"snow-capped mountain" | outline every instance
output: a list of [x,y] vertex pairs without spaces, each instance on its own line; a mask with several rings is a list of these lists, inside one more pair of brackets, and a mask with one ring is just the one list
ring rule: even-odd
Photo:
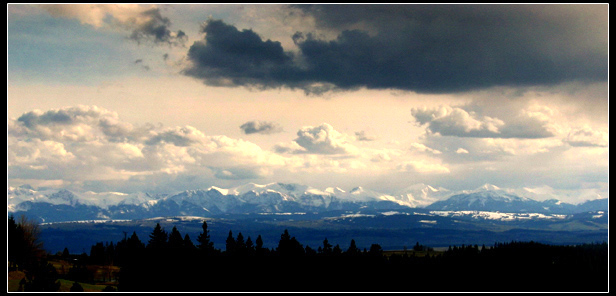
[[447,199],[435,202],[427,206],[426,209],[442,211],[484,211],[520,213],[570,213],[575,212],[577,206],[559,201],[555,199],[540,201],[530,198],[516,195],[513,190],[504,190],[494,185],[486,184],[478,188],[453,195]]
[[520,213],[572,213],[578,210],[607,210],[607,202],[589,202],[579,206],[564,203],[554,199],[542,201],[516,195],[510,190],[506,190],[487,184],[473,190],[459,191],[452,191],[423,184],[416,184],[391,195],[359,187],[347,191],[337,187],[332,187],[322,190],[301,184],[272,183],[263,185],[251,183],[227,189],[212,186],[207,189],[197,190],[188,190],[168,195],[156,195],[145,193],[132,193],[106,192],[102,193],[47,189],[37,190],[29,186],[9,187],[7,191],[7,209],[9,213],[24,213],[44,221],[64,221],[106,219],[138,219],[169,216],[212,216],[230,214],[291,213],[319,213],[331,211],[386,210],[407,210],[411,208],[424,208],[439,211],[492,211]]
[[395,195],[399,201],[404,201],[412,207],[425,207],[437,201],[445,199],[456,193],[441,187],[437,188],[421,183],[419,183],[408,187],[402,190],[398,191]]

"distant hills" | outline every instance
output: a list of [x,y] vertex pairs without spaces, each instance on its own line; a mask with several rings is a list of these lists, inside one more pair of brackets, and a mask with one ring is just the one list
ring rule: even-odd
[[125,193],[113,192],[98,193],[92,192],[74,192],[62,189],[35,189],[30,186],[9,187],[7,191],[7,211],[16,215],[25,214],[42,222],[76,221],[81,220],[143,219],[155,217],[188,216],[213,217],[231,214],[248,214],[321,213],[332,211],[343,212],[351,212],[377,210],[406,210],[418,208],[437,211],[475,211],[521,213],[570,214],[589,211],[608,210],[608,199],[596,199],[577,205],[562,202],[555,199],[541,201],[518,195],[515,191],[502,189],[496,186],[488,184],[473,190],[461,191],[452,191],[423,184],[413,185],[393,195],[385,194],[359,187],[346,191],[337,187],[332,187],[322,190],[299,184],[274,183],[262,185],[250,183],[238,187],[227,189],[212,187],[202,190],[188,190],[172,194]]

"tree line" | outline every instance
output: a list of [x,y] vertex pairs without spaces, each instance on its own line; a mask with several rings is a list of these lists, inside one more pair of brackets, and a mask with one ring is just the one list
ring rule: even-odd
[[[230,230],[223,250],[215,248],[209,233],[207,222],[203,221],[201,230],[194,243],[188,234],[183,236],[175,226],[169,233],[158,223],[144,242],[134,231],[115,244],[99,242],[92,246],[89,254],[80,254],[69,274],[72,279],[87,282],[93,280],[85,265],[90,264],[120,266],[120,272],[116,275],[119,291],[291,291],[608,291],[608,247],[606,242],[571,246],[556,246],[532,242],[496,243],[492,246],[452,246],[445,252],[430,252],[426,255],[418,256],[413,252],[385,253],[379,244],[373,244],[362,249],[352,239],[347,247],[333,246],[325,237],[321,246],[314,248],[303,244],[285,229],[276,247],[267,249],[260,234],[254,241],[240,232],[236,235]],[[36,270],[35,265],[26,265],[15,248],[15,236],[9,235],[9,263]],[[47,286],[35,287],[41,291],[54,290],[54,281],[47,280]],[[53,275],[54,271],[44,264],[39,264],[37,268]],[[423,251],[432,249],[418,243],[412,250]],[[65,249],[62,256],[73,256]],[[33,283],[36,276],[27,280]]]

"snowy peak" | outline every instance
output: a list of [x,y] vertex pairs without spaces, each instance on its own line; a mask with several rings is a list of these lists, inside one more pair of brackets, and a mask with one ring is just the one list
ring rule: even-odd
[[429,205],[440,200],[443,200],[449,197],[454,193],[447,189],[441,187],[437,188],[422,183],[418,183],[408,187],[395,193],[396,198],[401,201],[405,202],[413,207],[424,207]]
[[561,202],[557,200],[550,200],[541,202],[536,200],[525,197],[521,197],[507,192],[503,190],[478,190],[454,195],[446,200],[436,202],[426,207],[426,209],[444,211],[484,211],[526,213],[569,213],[574,211],[575,206]]
[[77,197],[71,192],[67,190],[63,189],[59,191],[48,196],[49,200],[56,202],[66,203],[72,206],[76,205],[78,202]]
[[346,193],[347,192],[338,187],[329,187],[325,189],[325,193],[326,192],[333,195],[342,194]]

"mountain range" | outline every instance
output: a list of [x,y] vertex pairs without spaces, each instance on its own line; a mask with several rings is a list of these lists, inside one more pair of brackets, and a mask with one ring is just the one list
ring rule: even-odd
[[296,213],[353,212],[371,210],[385,210],[400,211],[422,208],[435,211],[476,211],[522,213],[567,214],[587,211],[608,210],[608,199],[596,199],[577,205],[562,202],[555,199],[541,201],[521,195],[529,195],[528,191],[519,193],[514,190],[507,190],[488,184],[472,190],[454,191],[422,184],[413,185],[392,195],[381,193],[360,187],[347,191],[337,187],[330,187],[323,190],[300,184],[272,183],[264,185],[250,183],[229,189],[218,188],[213,186],[202,190],[188,190],[172,194],[127,193],[111,192],[100,193],[90,192],[75,192],[63,189],[36,189],[30,186],[7,187],[7,211],[16,215],[25,214],[42,222],[53,222],[87,220],[145,219],[155,217],[188,216],[213,217],[232,214],[273,214]]

